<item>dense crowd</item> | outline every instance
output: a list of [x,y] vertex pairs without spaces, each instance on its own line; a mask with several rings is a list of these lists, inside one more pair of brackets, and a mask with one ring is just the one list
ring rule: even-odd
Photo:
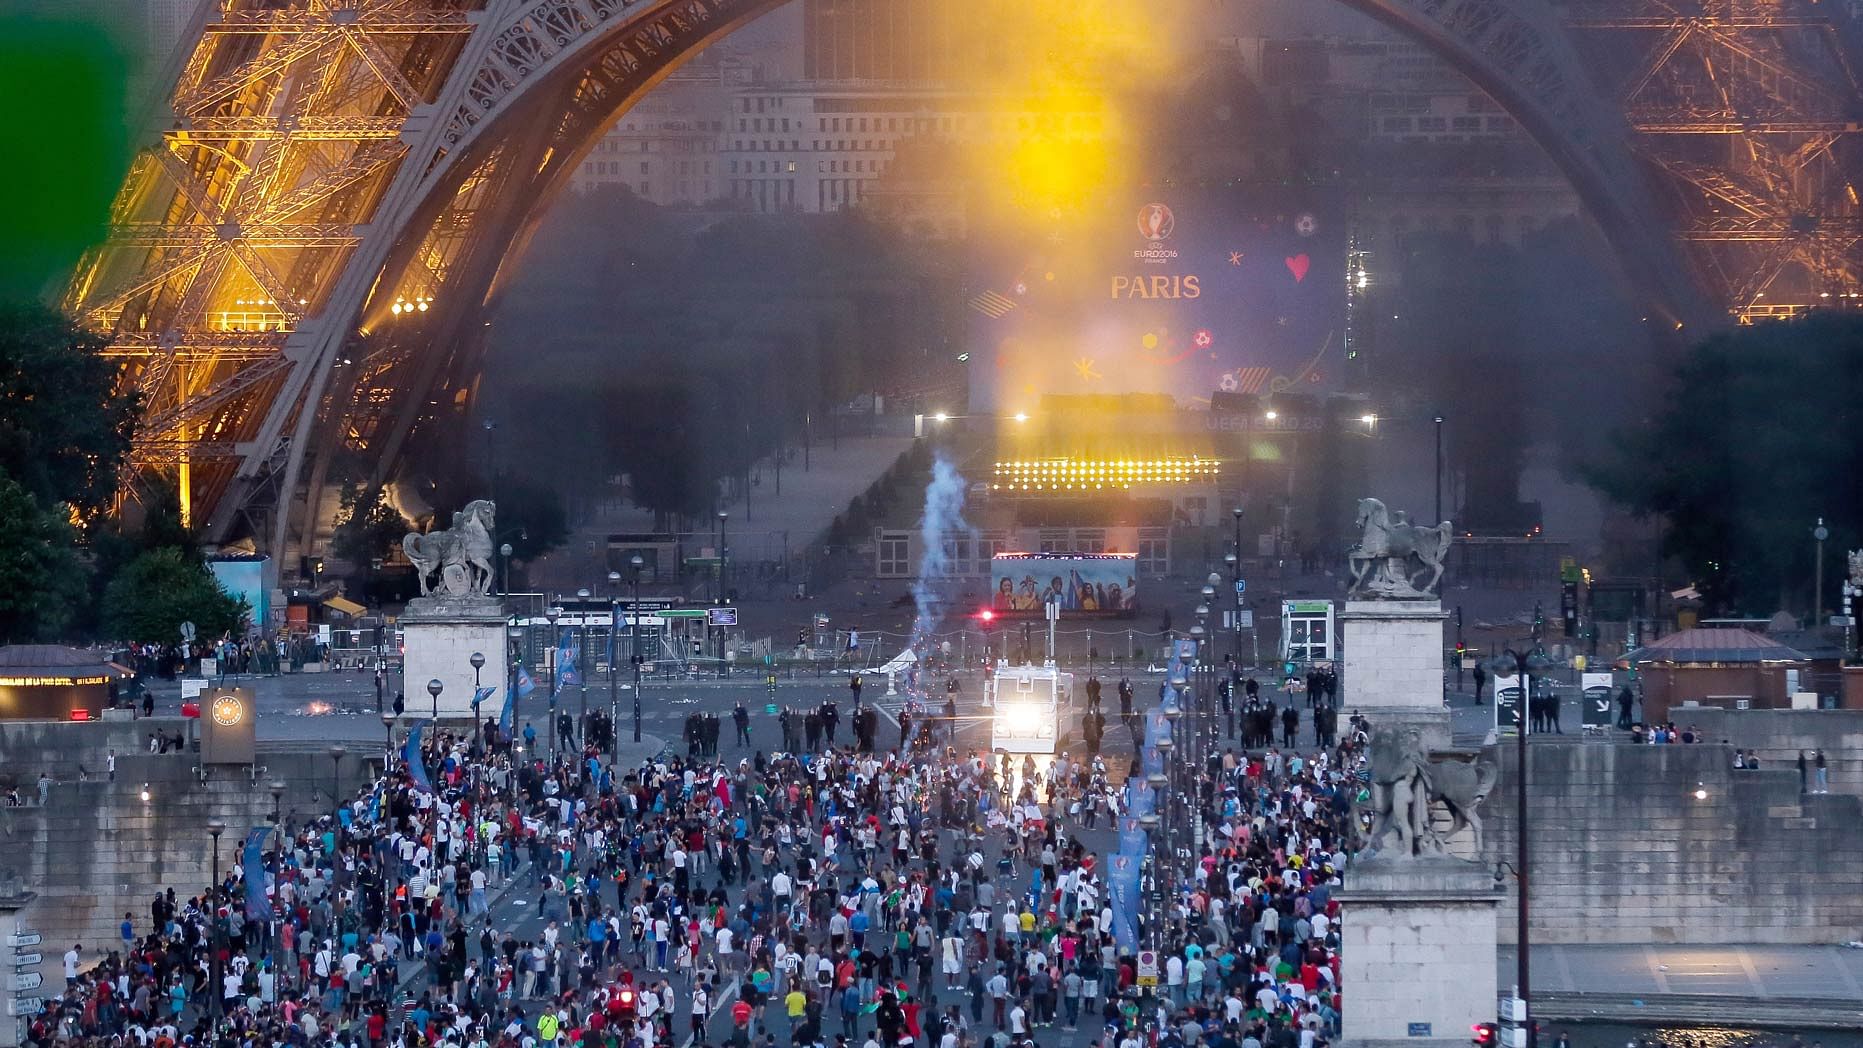
[[1147,869],[1136,942],[1159,948],[1155,992],[1135,950],[1115,942],[1104,858],[1125,795],[1103,757],[1016,758],[954,749],[955,718],[926,718],[927,747],[877,753],[869,730],[837,749],[832,704],[826,704],[819,746],[769,755],[751,748],[741,727],[721,755],[715,727],[696,722],[680,750],[620,768],[595,747],[540,754],[534,734],[436,734],[406,763],[326,816],[283,826],[263,844],[262,869],[230,861],[219,885],[185,898],[168,889],[122,923],[120,944],[86,971],[71,952],[66,990],[30,1028],[31,1043],[388,1045],[681,1045],[998,1048],[1041,1043],[1058,1026],[1104,1048],[1313,1048],[1339,1030],[1338,904],[1363,731],[1310,756],[1224,749],[1185,773],[1179,807],[1200,817],[1177,828],[1179,842],[1200,829],[1185,870]]

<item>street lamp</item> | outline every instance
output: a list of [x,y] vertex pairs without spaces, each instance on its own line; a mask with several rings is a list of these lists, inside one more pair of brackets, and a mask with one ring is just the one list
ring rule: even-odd
[[[622,576],[618,570],[612,570],[608,572],[611,595],[611,613],[608,648],[607,669],[610,703],[608,730],[611,744],[618,742],[618,701],[616,688],[615,659],[619,652],[618,634],[621,618],[619,611],[619,584]],[[619,748],[613,747],[611,752]]]
[[1829,536],[1829,531],[1824,522],[1823,518],[1819,516],[1813,535],[1816,543],[1814,575],[1813,626],[1822,626],[1826,619],[1823,603],[1823,589],[1822,585],[1824,561],[1823,551],[1825,542]]
[[1438,414],[1433,416],[1435,452],[1434,479],[1435,489],[1435,513],[1432,524],[1440,523],[1443,519],[1442,492],[1443,466],[1443,427],[1445,416]]
[[580,667],[587,663],[588,603],[592,592],[587,588],[578,588],[577,596],[581,606],[579,612],[578,641],[576,647],[576,659],[579,699],[579,711],[576,737],[586,742],[587,722],[587,677]]
[[500,591],[504,594],[509,594],[509,562],[513,552],[513,547],[509,542],[501,544],[499,551],[501,559],[501,570]]
[[717,549],[718,565],[717,574],[718,582],[715,603],[723,605],[728,565],[726,551],[726,524],[728,512],[720,509],[716,514],[718,525],[718,545]]
[[283,780],[274,780],[267,784],[274,803],[272,819],[274,824],[282,825],[282,796],[288,786]]
[[474,670],[474,693],[471,701],[473,724],[473,733],[472,752],[477,754],[480,731],[481,671],[486,662],[486,657],[481,651],[474,651],[469,657],[469,662]]
[[633,673],[633,742],[640,743],[642,734],[641,683],[642,656],[640,649],[640,609],[639,586],[644,560],[637,552],[630,557],[629,563],[632,570],[632,601],[630,627]]
[[347,752],[346,747],[339,744],[330,746],[327,752],[333,761],[333,787],[332,791],[333,807],[340,806],[340,762]]
[[[1531,1033],[1530,976],[1528,804],[1527,797],[1529,783],[1527,739],[1530,721],[1528,709],[1531,698],[1531,682],[1534,671],[1550,667],[1550,662],[1538,653],[1524,653],[1509,647],[1496,662],[1496,669],[1511,667],[1520,682],[1519,698],[1516,704],[1517,727],[1516,740],[1518,779],[1516,786],[1516,854],[1513,866],[1518,888],[1517,905],[1517,996],[1523,1003],[1523,1011],[1518,1017],[1521,1027]],[[1497,716],[1499,702],[1497,689]]]
[[561,673],[561,667],[556,664],[561,655],[561,648],[557,626],[561,613],[561,609],[553,605],[546,612],[545,616],[549,626],[549,641],[552,653],[550,690],[549,695],[549,737],[551,741],[551,755],[554,762],[558,750],[557,711]]
[[380,715],[385,734],[385,748],[384,773],[386,774],[393,765],[393,728],[398,716],[390,709],[383,711]]
[[426,688],[432,699],[433,718],[437,726],[439,714],[438,705],[438,699],[444,688],[443,682],[438,677],[429,680]]
[[212,861],[213,879],[210,910],[211,926],[210,949],[211,954],[209,1007],[212,1025],[217,1035],[223,1008],[223,980],[220,944],[222,921],[219,911],[221,892],[220,882],[219,849],[220,838],[227,828],[225,822],[216,818],[206,823],[206,828],[212,839]]

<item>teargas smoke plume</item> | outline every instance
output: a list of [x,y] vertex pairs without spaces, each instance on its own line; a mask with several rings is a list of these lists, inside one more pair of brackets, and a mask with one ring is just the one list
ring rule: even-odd
[[912,588],[916,611],[910,646],[922,661],[927,657],[933,644],[933,634],[942,621],[943,613],[936,590],[939,583],[949,577],[950,566],[943,541],[953,532],[969,532],[970,526],[964,521],[965,481],[944,453],[940,451],[934,461],[925,494],[925,510],[920,524],[922,549],[918,572]]

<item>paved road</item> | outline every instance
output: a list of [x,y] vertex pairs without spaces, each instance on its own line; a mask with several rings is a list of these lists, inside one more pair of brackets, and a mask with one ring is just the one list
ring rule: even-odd
[[[1631,945],[1542,945],[1531,948],[1533,990],[1546,992],[1632,994],[1706,994],[1766,998],[1822,998],[1863,1002],[1863,950],[1833,946],[1724,945],[1720,946]],[[1497,964],[1502,988],[1516,983],[1516,949],[1502,946]]]

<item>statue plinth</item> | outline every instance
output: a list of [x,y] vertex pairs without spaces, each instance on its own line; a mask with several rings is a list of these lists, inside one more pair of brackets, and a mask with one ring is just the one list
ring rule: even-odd
[[1444,855],[1373,857],[1351,863],[1338,898],[1341,903],[1341,988],[1346,1000],[1340,1045],[1355,1048],[1381,1048],[1384,1044],[1466,1046],[1473,1024],[1495,1021],[1497,993],[1497,911],[1505,893],[1495,886],[1491,873],[1477,862]]
[[1447,616],[1438,599],[1347,600],[1337,617],[1341,636],[1342,711],[1365,714],[1375,727],[1417,726],[1423,729],[1426,744],[1435,749],[1447,748],[1451,742],[1450,716],[1444,701],[1444,623]]
[[434,595],[412,599],[399,620],[404,635],[404,699],[407,716],[433,716],[434,702],[426,691],[428,681],[438,679],[444,685],[437,705],[441,721],[464,722],[473,717],[472,701],[475,691],[475,672],[470,662],[473,652],[481,653],[486,660],[476,679],[494,690],[481,705],[479,717],[497,716],[502,709],[509,670],[506,615],[501,598],[482,594]]

